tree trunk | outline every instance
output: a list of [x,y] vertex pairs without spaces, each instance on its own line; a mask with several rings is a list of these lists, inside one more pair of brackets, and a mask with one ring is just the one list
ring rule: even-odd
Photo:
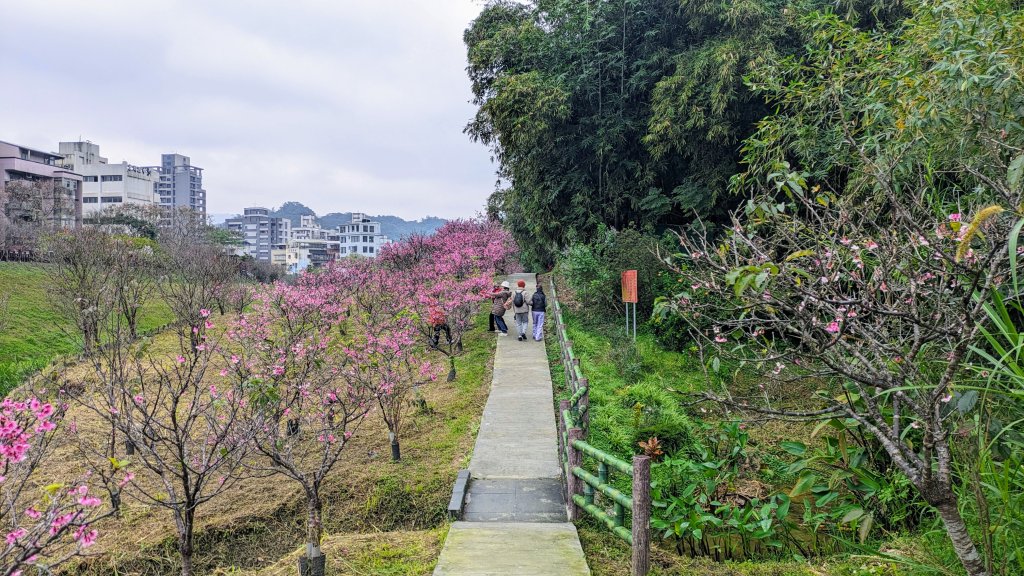
[[307,491],[307,509],[308,513],[307,526],[307,537],[306,556],[311,560],[322,555],[320,547],[323,532],[322,521],[322,503],[317,490]]
[[193,509],[184,511],[180,528],[182,529],[179,535],[179,553],[181,558],[182,566],[181,576],[193,576],[193,567],[192,563],[193,557],[193,537],[194,515]]
[[400,444],[399,440],[397,436],[394,432],[389,432],[389,436],[391,443],[392,461],[396,462],[400,461],[401,457],[400,448]]
[[955,499],[947,497],[942,501],[934,505],[938,511],[945,525],[948,536],[959,559],[967,572],[971,576],[989,576],[985,563],[968,531],[967,527],[957,508]]
[[128,324],[130,339],[134,341],[138,338],[138,334],[137,325],[138,324],[137,311],[133,311],[126,315],[126,319]]
[[320,547],[323,532],[322,521],[322,504],[319,494],[319,486],[315,485],[311,488],[306,490],[308,515],[307,522],[307,533],[306,554],[300,557],[298,561],[299,576],[325,576],[326,560]]

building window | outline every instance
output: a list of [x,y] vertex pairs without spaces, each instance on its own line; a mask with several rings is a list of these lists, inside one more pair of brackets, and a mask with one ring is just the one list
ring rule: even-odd
[[122,181],[122,175],[102,175],[101,178],[101,182],[117,182]]
[[123,202],[122,196],[105,196],[101,198],[101,203],[119,203]]
[[374,233],[375,231],[375,226],[371,225],[370,227],[369,225],[369,231],[370,233]]
[[99,198],[95,197],[83,197],[82,201],[84,202],[82,203],[98,203]]
[[86,176],[83,178],[84,182],[98,182],[98,177],[96,176]]
[[371,246],[369,248],[369,253],[374,253],[374,248],[375,247]]

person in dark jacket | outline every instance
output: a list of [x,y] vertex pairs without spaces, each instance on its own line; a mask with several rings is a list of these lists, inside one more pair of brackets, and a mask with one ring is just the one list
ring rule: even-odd
[[543,327],[545,319],[546,309],[546,299],[542,285],[538,283],[535,292],[532,296],[530,302],[530,307],[532,311],[533,331],[533,337],[535,341],[543,341]]
[[505,281],[501,283],[500,290],[491,294],[492,304],[491,314],[499,331],[499,336],[507,336],[508,332],[508,328],[504,318],[504,314],[507,309],[506,304],[511,297],[510,286],[509,282]]

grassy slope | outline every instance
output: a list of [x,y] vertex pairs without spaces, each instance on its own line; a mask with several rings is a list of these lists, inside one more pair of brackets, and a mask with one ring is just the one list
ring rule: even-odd
[[[48,290],[49,282],[46,265],[8,262],[0,262],[0,294],[9,295],[5,329],[0,331],[0,396],[4,395],[29,372],[42,368],[56,356],[78,353],[81,343],[70,325],[54,311]],[[144,307],[140,319],[140,330],[145,331],[169,322],[173,318],[166,306],[154,300]]]
[[0,293],[10,295],[7,329],[0,336],[0,362],[36,358],[42,356],[74,352],[78,342],[64,330],[64,322],[52,309],[47,291],[48,279],[44,265],[2,262],[0,266]]
[[[325,483],[325,542],[330,574],[374,574],[407,575],[427,574],[432,570],[447,528],[446,507],[457,471],[467,466],[490,381],[494,337],[479,328],[466,337],[466,353],[456,360],[459,375],[454,383],[438,381],[422,391],[428,407],[410,415],[402,443],[403,461],[391,463],[386,430],[376,417],[363,425],[346,450],[347,456]],[[195,562],[199,574],[293,574],[297,554],[304,537],[304,504],[294,484],[279,477],[246,481],[218,500],[211,501],[201,509]],[[129,499],[122,519],[100,525],[102,536],[96,548],[99,555],[81,566],[75,574],[168,574],[177,570],[173,523],[167,513]],[[88,379],[88,366],[76,366],[67,377]],[[53,460],[74,460],[72,449],[65,445]],[[156,347],[171,349],[167,334],[157,337]],[[87,415],[78,412],[80,434],[85,428]],[[485,326],[486,315],[478,319],[478,326]]]

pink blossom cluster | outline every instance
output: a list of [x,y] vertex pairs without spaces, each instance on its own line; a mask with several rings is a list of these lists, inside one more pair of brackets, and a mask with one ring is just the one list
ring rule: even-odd
[[47,494],[38,501],[22,501],[15,496],[26,493],[27,486],[38,482],[36,465],[40,456],[37,452],[49,446],[49,436],[55,433],[60,414],[53,405],[33,397],[26,400],[15,400],[9,397],[0,402],[0,468],[5,472],[0,478],[0,489],[5,495],[4,515],[9,523],[4,539],[7,545],[0,552],[0,564],[12,574],[18,573],[37,562],[41,555],[66,555],[95,544],[98,532],[89,525],[103,514],[101,499],[90,494],[88,485],[77,483],[72,488],[63,488],[59,482],[48,481]]

